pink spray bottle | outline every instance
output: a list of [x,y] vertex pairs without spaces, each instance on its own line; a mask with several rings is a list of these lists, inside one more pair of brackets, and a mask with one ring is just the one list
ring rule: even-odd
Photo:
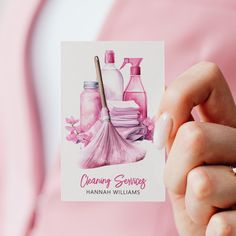
[[132,100],[136,102],[139,105],[140,109],[140,120],[144,120],[147,116],[147,98],[145,90],[141,80],[141,69],[140,64],[143,58],[124,58],[124,62],[120,68],[121,69],[128,63],[132,64],[131,65],[130,70],[130,79],[126,88],[123,94],[123,100],[125,101]]

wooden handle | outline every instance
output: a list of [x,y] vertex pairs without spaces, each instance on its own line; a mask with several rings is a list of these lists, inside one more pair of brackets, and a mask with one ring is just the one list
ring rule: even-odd
[[104,86],[102,78],[101,68],[100,66],[99,57],[97,56],[95,56],[94,59],[96,71],[98,83],[99,83],[99,90],[101,98],[102,106],[103,107],[107,108],[108,109],[106,100]]

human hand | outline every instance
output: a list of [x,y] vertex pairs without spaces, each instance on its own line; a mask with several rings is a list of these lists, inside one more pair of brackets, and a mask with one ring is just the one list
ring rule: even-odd
[[[221,235],[236,235],[236,176],[230,166],[236,166],[236,109],[234,101],[229,88],[220,70],[215,64],[208,62],[202,62],[193,66],[185,72],[167,88],[163,96],[157,118],[158,118],[154,140],[159,148],[165,145],[167,140],[167,146],[168,158],[165,169],[165,184],[169,192],[173,208],[176,223],[178,231],[181,236],[198,235],[216,236]],[[201,122],[194,121],[190,113],[195,106]]]

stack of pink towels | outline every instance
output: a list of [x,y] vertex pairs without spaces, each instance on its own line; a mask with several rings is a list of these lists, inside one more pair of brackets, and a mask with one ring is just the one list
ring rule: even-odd
[[140,113],[139,111],[139,107],[135,102],[131,100],[132,101],[109,101],[109,105],[108,105],[112,122],[115,127],[133,127],[139,125],[139,117]]
[[110,112],[111,120],[112,124],[116,127],[117,131],[125,138],[133,141],[144,138],[145,135],[147,131],[146,132],[146,127],[140,123],[139,118],[140,116],[139,107],[135,102],[131,100],[132,101],[109,101],[108,103],[108,107]]

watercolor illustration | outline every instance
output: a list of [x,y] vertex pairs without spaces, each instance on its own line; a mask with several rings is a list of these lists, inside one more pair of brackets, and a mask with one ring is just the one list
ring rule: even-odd
[[[76,118],[72,116],[65,119],[68,132],[66,139],[76,144],[80,144],[82,151],[82,157],[80,161],[80,167],[84,169],[95,168],[105,166],[136,162],[145,158],[146,151],[141,148],[139,144],[143,140],[147,140],[152,141],[153,137],[154,124],[153,119],[148,117],[147,96],[141,77],[141,64],[144,58],[125,58],[119,70],[115,65],[115,54],[113,50],[105,50],[104,63],[101,70],[99,59],[96,55],[94,59],[97,75],[97,80],[84,81],[83,87],[84,89],[80,95],[80,117]],[[122,73],[122,68],[130,64],[130,77],[126,86],[124,86],[124,79]]]

